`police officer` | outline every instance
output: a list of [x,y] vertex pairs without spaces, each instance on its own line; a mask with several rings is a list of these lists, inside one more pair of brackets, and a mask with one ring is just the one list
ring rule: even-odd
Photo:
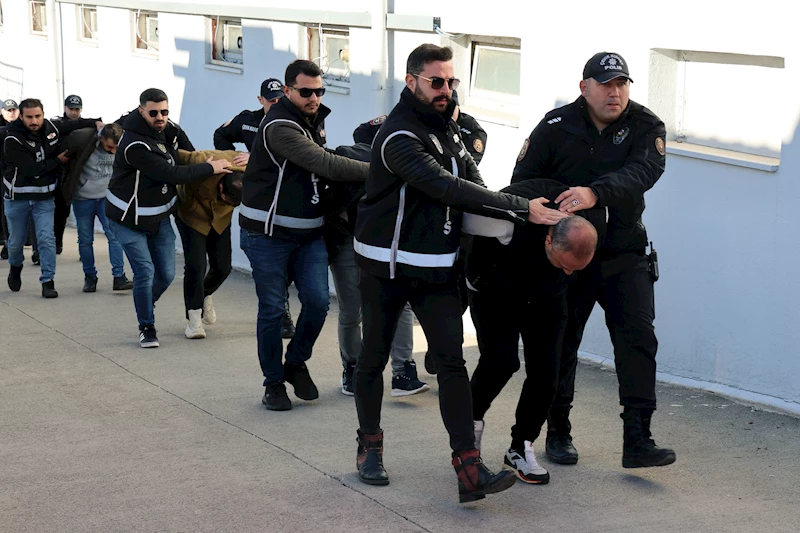
[[355,373],[355,397],[359,421],[357,463],[359,479],[366,484],[385,485],[390,481],[383,465],[383,432],[380,427],[383,373],[398,320],[406,303],[410,303],[427,337],[429,349],[439,368],[440,410],[451,441],[452,463],[457,473],[460,502],[472,501],[511,487],[515,478],[508,472],[493,474],[482,462],[474,440],[469,382],[461,345],[463,338],[462,312],[453,265],[457,258],[463,208],[524,224],[526,220],[540,222],[539,212],[545,211],[544,218],[554,224],[563,214],[518,196],[487,191],[473,159],[468,155],[452,117],[455,105],[450,94],[460,81],[454,77],[452,49],[424,43],[412,52],[407,61],[406,88],[372,144],[373,151],[365,198],[359,202],[354,245],[361,270],[360,287],[363,311],[363,342]]
[[[61,183],[59,183],[54,193],[55,208],[54,219],[54,232],[56,243],[56,253],[60,255],[63,250],[63,237],[67,221],[70,213],[71,205],[71,195],[65,194],[61,187]],[[54,122],[65,120],[76,120],[81,118],[82,112],[82,97],[73,94],[66,97],[64,104],[64,111],[63,115],[53,119]]]
[[650,433],[651,416],[656,407],[655,385],[657,340],[654,331],[654,304],[653,281],[645,252],[647,237],[641,218],[644,208],[644,193],[654,185],[665,169],[665,125],[650,109],[628,99],[631,80],[627,64],[618,53],[600,52],[586,63],[580,85],[581,95],[575,102],[549,112],[524,142],[511,182],[549,177],[570,187],[556,198],[560,211],[572,213],[598,206],[606,209],[608,214],[607,234],[592,263],[580,273],[568,292],[570,314],[563,346],[558,391],[548,417],[547,456],[551,461],[562,464],[575,464],[579,456],[572,443],[569,413],[573,399],[578,350],[585,325],[596,302],[603,307],[614,348],[624,432],[622,465],[627,468],[668,465],[676,461],[675,451],[655,446]]
[[[252,148],[261,122],[272,105],[276,104],[283,95],[283,84],[279,79],[269,78],[262,82],[260,92],[257,98],[262,107],[256,111],[244,110],[236,116],[215,130],[213,138],[215,150],[235,150],[234,143],[242,143],[249,152]],[[282,338],[290,339],[294,336],[295,329],[290,312],[288,294],[287,295],[281,333]],[[235,165],[246,166],[250,156],[250,153],[242,153],[232,160]]]

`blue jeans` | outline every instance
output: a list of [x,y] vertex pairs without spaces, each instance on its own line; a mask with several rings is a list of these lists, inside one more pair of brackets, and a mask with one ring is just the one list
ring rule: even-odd
[[54,217],[55,205],[52,197],[41,200],[16,200],[4,199],[4,205],[9,234],[7,244],[9,256],[9,264],[13,266],[22,266],[24,257],[23,251],[28,231],[28,217],[32,215],[37,238],[41,269],[40,282],[45,283],[54,280],[56,265],[56,248],[54,232]]
[[113,277],[120,277],[124,275],[124,260],[122,247],[110,227],[105,214],[105,198],[99,199],[88,199],[84,200],[78,199],[73,200],[72,205],[73,212],[75,216],[78,234],[78,248],[85,275],[93,278],[97,277],[93,247],[94,235],[94,226],[95,216],[99,219],[108,241],[109,253]]
[[301,364],[311,358],[313,346],[322,330],[329,306],[328,267],[327,250],[322,237],[300,242],[272,237],[242,229],[240,243],[251,264],[258,300],[257,335],[259,360],[266,383],[284,381],[282,332],[281,331],[289,276],[294,281],[302,307],[297,323],[294,336],[287,346],[286,363]]
[[140,330],[145,326],[154,326],[154,304],[167,289],[173,280],[175,273],[175,235],[169,217],[161,221],[159,231],[154,235],[126,227],[110,219],[109,226],[124,250],[132,269],[134,277],[133,297]]

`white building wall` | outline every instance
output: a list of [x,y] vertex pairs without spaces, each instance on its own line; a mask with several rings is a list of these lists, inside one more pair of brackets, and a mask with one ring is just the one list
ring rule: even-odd
[[[780,118],[765,120],[771,135],[780,129],[781,153],[778,172],[768,172],[676,155],[667,156],[667,171],[646,198],[648,207],[643,220],[659,251],[662,279],[656,284],[657,332],[660,341],[659,370],[737,394],[756,393],[759,399],[800,412],[800,329],[794,325],[800,315],[800,284],[794,271],[800,260],[796,244],[800,218],[796,205],[800,194],[800,99],[794,90],[800,81],[800,56],[788,4],[775,0],[747,3],[678,0],[668,4],[624,1],[606,7],[584,0],[563,4],[496,0],[488,10],[485,2],[442,2],[394,0],[394,13],[441,16],[443,30],[451,34],[473,34],[521,38],[523,108],[516,125],[482,121],[490,136],[481,170],[491,189],[507,185],[522,141],[548,110],[576,99],[583,62],[596,51],[613,50],[627,58],[633,79],[632,98],[659,111],[672,128],[675,120],[671,100],[659,96],[674,90],[674,78],[651,66],[651,48],[776,56],[784,58],[783,85],[765,87],[756,79],[721,79],[707,90],[741,94],[741,104],[722,112],[756,116],[769,102],[780,101]],[[122,9],[98,8],[100,40],[97,47],[78,43],[75,5],[60,6],[63,29],[65,94],[78,93],[85,99],[85,114],[111,120],[136,106],[139,92],[153,85],[169,93],[172,112],[198,148],[211,148],[213,129],[245,108],[255,109],[260,81],[269,76],[282,78],[285,65],[305,51],[304,29],[295,24],[244,20],[244,70],[239,74],[206,67],[206,30],[203,16],[160,14],[160,52],[156,60],[131,53],[130,12]],[[326,93],[325,103],[334,110],[327,126],[330,147],[352,142],[351,131],[360,123],[391,109],[404,85],[405,61],[409,52],[421,42],[442,43],[442,37],[433,33],[395,32],[391,38],[387,106],[375,81],[375,35],[369,28],[352,28],[351,33],[351,94]],[[6,26],[0,31],[0,91],[4,68],[17,67],[24,69],[23,93],[0,96],[35,96],[44,100],[48,116],[61,111],[54,74],[55,56],[52,40],[29,36],[26,1],[2,0]],[[581,349],[597,358],[614,358],[600,312],[594,312]],[[382,2],[350,0],[336,3],[338,11],[366,12],[379,8]],[[297,9],[333,10],[329,1],[309,0]],[[247,260],[238,249],[238,225],[234,222],[235,264],[245,267]],[[287,8],[284,2],[269,2],[276,7]],[[457,74],[467,81],[468,70]]]

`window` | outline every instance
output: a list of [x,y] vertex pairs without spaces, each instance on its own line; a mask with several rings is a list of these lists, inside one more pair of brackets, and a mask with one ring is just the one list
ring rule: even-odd
[[32,0],[30,2],[31,26],[31,33],[35,35],[47,35],[48,30],[47,23],[46,1]]
[[211,38],[211,59],[213,63],[232,64],[243,65],[243,36],[241,20],[235,19],[222,19],[218,17],[210,18]]
[[[691,149],[692,145],[770,158],[779,158],[782,144],[782,132],[786,130],[788,120],[781,103],[787,81],[785,77],[784,58],[772,56],[762,56],[700,51],[654,49],[650,58],[650,99],[654,112],[660,116],[667,126],[668,139],[687,144],[686,149]],[[736,83],[742,80],[751,80],[761,88],[757,105],[743,105],[742,92],[720,90],[720,83]]]
[[78,35],[80,41],[89,42],[97,42],[97,11],[96,7],[78,6],[78,20],[79,28]]
[[519,48],[506,47],[477,43],[473,43],[473,59],[471,73],[469,98],[472,104],[496,109],[502,111],[506,110],[510,111],[519,106],[521,65]]
[[336,29],[319,26],[309,29],[309,59],[318,64],[323,72],[323,79],[329,82],[350,83],[350,72],[349,31],[345,29]]
[[155,54],[158,53],[158,14],[154,12],[136,10],[133,15],[134,51],[151,53]]

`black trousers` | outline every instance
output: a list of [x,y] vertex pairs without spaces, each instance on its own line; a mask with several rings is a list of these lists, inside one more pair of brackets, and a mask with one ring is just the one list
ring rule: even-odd
[[512,376],[520,368],[519,353],[519,339],[521,334],[524,347],[524,358],[526,375],[515,413],[515,423],[511,430],[512,448],[522,451],[525,440],[536,441],[544,424],[557,389],[560,353],[567,321],[567,307],[566,294],[520,298],[512,292],[488,289],[478,292],[470,291],[470,311],[476,330],[480,352],[479,362],[471,380],[474,420],[482,420],[492,403]]
[[[188,317],[188,310],[196,310],[202,308],[204,298],[214,293],[231,273],[232,268],[231,264],[232,254],[230,225],[219,235],[212,227],[207,236],[191,228],[176,216],[175,220],[180,234],[183,247],[185,260],[184,279],[184,299]],[[208,270],[206,273],[206,258],[208,258]]]
[[391,346],[400,315],[406,303],[410,304],[426,336],[429,352],[434,358],[438,366],[439,399],[441,415],[450,437],[450,446],[455,453],[475,449],[469,380],[462,351],[463,329],[460,301],[456,282],[441,284],[426,283],[412,278],[387,279],[373,276],[361,268],[359,287],[362,299],[363,331],[362,348],[355,368],[354,381],[355,399],[361,432],[368,434],[379,434],[383,391],[383,371],[389,359]]
[[57,247],[63,246],[63,237],[66,225],[70,212],[71,204],[67,203],[62,194],[59,185],[54,194],[55,211],[54,212],[54,231]]
[[621,406],[643,409],[655,409],[656,354],[658,345],[653,324],[655,315],[653,281],[650,275],[647,256],[632,253],[599,263],[593,263],[585,270],[577,274],[577,278],[568,291],[569,317],[565,334],[561,358],[558,389],[548,420],[548,435],[567,435],[571,429],[568,418],[574,396],[574,387],[578,351],[586,323],[595,304],[599,303],[605,312],[606,323],[614,348],[615,365],[619,384],[619,397]]

